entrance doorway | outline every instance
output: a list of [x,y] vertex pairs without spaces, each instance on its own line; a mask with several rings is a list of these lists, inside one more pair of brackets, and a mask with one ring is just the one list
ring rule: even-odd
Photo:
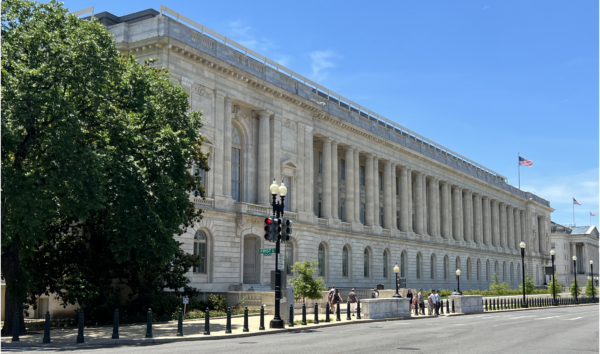
[[244,255],[243,284],[260,284],[260,260],[261,260],[259,252],[261,244],[261,241],[259,237],[254,235],[245,235],[244,238]]

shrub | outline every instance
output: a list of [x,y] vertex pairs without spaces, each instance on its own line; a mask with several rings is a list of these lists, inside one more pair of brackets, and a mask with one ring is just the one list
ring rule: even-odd
[[[598,287],[594,286],[593,283],[594,282],[592,278],[588,279],[585,292],[586,296],[591,296],[589,297],[595,296],[593,297],[598,297]],[[592,290],[593,288],[593,292],[592,294]]]

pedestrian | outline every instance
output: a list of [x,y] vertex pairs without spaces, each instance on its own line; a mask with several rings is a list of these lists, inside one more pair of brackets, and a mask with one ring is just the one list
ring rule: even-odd
[[418,294],[415,288],[415,295],[413,297],[412,304],[412,308],[418,315]]
[[339,294],[339,289],[336,288],[333,297],[331,304],[332,310],[333,308],[333,313],[334,315],[337,314],[337,304],[343,302],[343,300],[340,293]]
[[434,290],[435,295],[436,299],[436,316],[439,316],[439,309],[441,305],[441,301],[440,292],[439,290],[436,291]]
[[356,309],[357,303],[357,296],[355,292],[355,288],[353,288],[349,294],[348,297],[347,302],[350,306],[352,314],[352,316],[355,316]]
[[457,291],[455,290],[457,289],[453,289],[453,293],[452,291],[451,295],[458,295]]
[[430,316],[432,315],[432,311],[433,305],[431,298],[432,293],[431,292],[427,292],[427,299],[426,306],[427,304],[428,315]]
[[372,294],[371,293],[371,298],[375,299],[379,298],[379,292],[377,288],[374,288]]
[[419,289],[418,298],[419,305],[421,312],[422,315],[425,315],[425,312],[424,307],[425,307],[423,291],[422,289]]
[[411,312],[413,309],[412,301],[413,299],[413,294],[411,289],[408,289],[408,291],[407,295],[406,295],[409,300],[409,305],[410,303]]
[[336,288],[334,284],[329,291],[328,296],[328,301],[330,304],[331,305],[333,298],[335,294],[335,290]]
[[437,297],[436,290],[432,290],[432,292],[430,296],[431,301],[433,310],[433,315],[436,316],[437,316]]

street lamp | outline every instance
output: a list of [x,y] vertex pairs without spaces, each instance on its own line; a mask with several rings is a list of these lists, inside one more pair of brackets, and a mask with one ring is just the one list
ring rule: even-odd
[[393,270],[396,276],[396,293],[393,297],[399,298],[403,297],[399,294],[399,278],[398,278],[400,270],[399,266],[396,264]]
[[[591,281],[592,289],[592,300],[593,304],[595,302],[594,287],[593,281]],[[587,278],[592,279],[593,279],[593,260],[590,260],[591,274],[591,276]]]
[[572,258],[574,265],[574,276],[575,294],[575,303],[578,304],[577,294],[578,292],[577,277],[577,273],[576,262],[577,258],[578,257],[574,256]]
[[555,287],[554,268],[555,250],[551,250],[550,252],[552,263],[552,282],[553,290],[552,288],[553,296],[553,304],[556,305],[556,298]]
[[457,269],[456,272],[457,279],[458,285],[457,283],[458,287],[458,293],[461,294],[460,287],[460,277],[461,273],[460,269]]
[[[275,278],[275,312],[274,317],[270,322],[270,328],[284,328],[284,322],[280,316],[281,281],[281,271],[279,267],[280,247],[281,235],[278,235],[276,240],[275,265],[276,263]],[[274,179],[269,189],[272,196],[272,205],[273,215],[278,218],[284,216],[285,198],[287,194],[287,188],[282,181],[279,187]],[[278,193],[280,197],[280,202],[275,201]]]
[[524,265],[524,261],[525,249],[526,245],[523,241],[521,242],[520,243],[522,262],[522,279],[523,285],[522,283],[523,291],[523,298],[521,307],[523,308],[527,308],[528,306],[526,301],[525,284],[525,276]]

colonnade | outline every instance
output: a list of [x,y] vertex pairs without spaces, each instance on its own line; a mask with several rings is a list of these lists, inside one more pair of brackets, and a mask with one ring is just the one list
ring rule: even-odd
[[[507,250],[518,250],[522,240],[528,243],[528,251],[543,252],[546,247],[537,240],[529,240],[527,228],[527,211],[494,198],[412,168],[348,146],[341,146],[335,141],[327,137],[322,139],[322,218],[340,219],[340,193],[345,193],[345,222],[361,223],[360,213],[363,200],[365,211],[364,225],[397,230],[470,243],[494,246]],[[341,190],[339,186],[341,171],[338,171],[338,160],[340,156],[345,159],[345,189]],[[364,166],[364,184],[365,198],[361,200],[361,184],[359,170]],[[538,233],[544,235],[545,222],[538,222]],[[364,157],[363,166],[359,157]]]

